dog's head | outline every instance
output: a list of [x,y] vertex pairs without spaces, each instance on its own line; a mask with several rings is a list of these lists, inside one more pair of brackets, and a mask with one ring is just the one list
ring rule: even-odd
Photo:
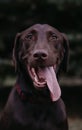
[[[66,34],[64,34],[60,32],[56,29],[46,24],[42,25],[41,24],[37,24],[33,26],[20,33],[17,34],[16,37],[13,52],[13,58],[15,66],[17,72],[21,71],[20,65],[21,66],[23,66],[27,72],[28,74],[29,72],[30,77],[32,80],[34,84],[34,86],[39,87],[43,87],[47,84],[46,83],[50,86],[53,79],[53,76],[55,76],[53,73],[53,69],[56,74],[60,71],[60,68],[65,71],[66,71],[68,58],[68,41],[65,35]],[[53,91],[52,89],[51,91]],[[49,81],[50,80],[52,81]]]

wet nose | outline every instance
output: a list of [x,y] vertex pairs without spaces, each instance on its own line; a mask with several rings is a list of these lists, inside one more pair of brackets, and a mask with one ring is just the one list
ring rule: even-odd
[[48,56],[47,52],[44,50],[37,50],[39,51],[35,51],[33,55],[33,56],[37,61],[39,59],[46,60]]

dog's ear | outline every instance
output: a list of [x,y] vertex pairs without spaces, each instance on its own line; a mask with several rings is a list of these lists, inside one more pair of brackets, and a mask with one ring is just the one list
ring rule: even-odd
[[67,36],[63,33],[62,32],[63,40],[64,53],[63,59],[61,63],[61,68],[65,73],[67,70],[69,57],[69,44]]
[[17,71],[18,67],[18,63],[19,65],[18,60],[19,62],[18,57],[19,47],[19,43],[20,33],[17,33],[16,37],[15,38],[14,46],[13,51],[13,62],[15,67],[15,71]]

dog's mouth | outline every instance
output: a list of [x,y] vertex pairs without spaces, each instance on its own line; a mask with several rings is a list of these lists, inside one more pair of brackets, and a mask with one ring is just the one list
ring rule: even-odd
[[35,86],[38,88],[43,87],[45,87],[47,82],[46,79],[46,67],[41,68],[41,67],[34,68],[30,68],[28,65],[28,70],[31,77]]
[[48,67],[39,67],[39,66],[35,68],[34,67],[30,67],[28,64],[27,68],[30,76],[32,80],[35,87],[39,89],[44,87],[47,86],[50,92],[52,100],[55,101],[59,99],[61,95],[61,92],[60,87],[57,80],[55,70],[56,72],[56,65]]

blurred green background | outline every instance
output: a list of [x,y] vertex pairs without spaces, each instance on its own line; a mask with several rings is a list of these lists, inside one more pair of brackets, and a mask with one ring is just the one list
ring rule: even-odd
[[12,53],[14,42],[15,37],[17,32],[19,32],[32,25],[36,23],[45,23],[49,24],[53,26],[62,32],[64,32],[67,36],[69,40],[70,48],[70,56],[69,61],[68,70],[67,74],[62,74],[60,80],[61,87],[62,91],[62,97],[64,100],[66,104],[69,117],[69,122],[70,130],[82,130],[81,121],[82,123],[82,105],[81,101],[82,97],[82,50],[82,0],[0,0],[0,101],[3,102],[7,97],[9,93],[10,87],[14,85],[16,77],[16,76],[13,65],[12,64]]

